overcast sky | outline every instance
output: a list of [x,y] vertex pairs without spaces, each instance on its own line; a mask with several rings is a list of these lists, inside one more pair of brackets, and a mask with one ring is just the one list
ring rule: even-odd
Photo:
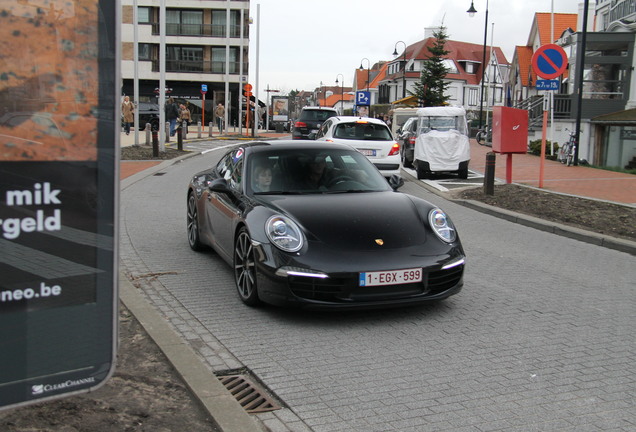
[[[372,64],[381,60],[392,60],[395,46],[400,54],[405,44],[409,45],[423,39],[425,27],[445,26],[450,39],[483,45],[486,0],[474,0],[474,6],[479,12],[471,19],[466,12],[472,0],[395,0],[380,2],[369,0],[322,0],[316,3],[305,0],[252,0],[250,16],[254,19],[250,31],[250,83],[256,88],[256,61],[258,32],[258,86],[260,97],[264,100],[266,88],[281,90],[282,95],[292,90],[312,90],[322,84],[334,86],[337,77],[340,86],[344,75],[344,86],[352,86],[354,68],[367,67],[366,57]],[[494,45],[501,47],[510,62],[516,45],[526,45],[535,12],[550,12],[553,3],[555,13],[577,13],[581,0],[489,0],[488,44],[494,34]],[[260,5],[260,24],[257,18],[257,5]],[[590,0],[590,9],[595,4]]]

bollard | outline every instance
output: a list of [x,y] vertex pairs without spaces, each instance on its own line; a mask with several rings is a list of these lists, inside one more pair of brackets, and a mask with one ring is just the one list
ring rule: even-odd
[[197,138],[202,138],[202,124],[199,120],[197,123]]
[[208,136],[211,137],[213,136],[213,124],[214,123],[210,122],[208,128]]
[[177,147],[179,151],[183,151],[183,146],[184,136],[186,132],[185,127],[184,129],[185,121],[182,126],[177,129]]
[[488,195],[494,195],[494,180],[495,174],[496,154],[493,152],[488,152],[486,155],[486,159],[484,179],[484,193]]
[[145,131],[146,133],[146,141],[145,145],[148,146],[150,146],[152,141],[152,128],[150,123],[146,123]]
[[153,129],[152,134],[152,139],[153,153],[153,157],[158,157],[159,155],[159,142],[158,131]]
[[165,141],[166,143],[170,143],[170,122],[166,122],[165,129],[166,132],[165,135],[166,136]]

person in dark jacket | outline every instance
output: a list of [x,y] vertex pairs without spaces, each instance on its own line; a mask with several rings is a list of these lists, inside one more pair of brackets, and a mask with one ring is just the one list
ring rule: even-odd
[[174,101],[174,99],[170,97],[167,101],[165,105],[165,111],[166,119],[170,124],[170,136],[174,136],[176,132],[176,123],[179,116],[179,110],[177,105]]

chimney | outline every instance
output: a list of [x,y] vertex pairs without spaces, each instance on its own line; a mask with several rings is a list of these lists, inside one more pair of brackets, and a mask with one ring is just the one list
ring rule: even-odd
[[440,27],[425,27],[424,31],[425,31],[424,37],[425,39],[429,38],[434,37],[434,32],[438,32],[440,29]]

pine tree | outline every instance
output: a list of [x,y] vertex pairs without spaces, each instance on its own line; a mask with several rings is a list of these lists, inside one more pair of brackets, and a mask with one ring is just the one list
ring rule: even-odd
[[408,91],[412,95],[417,96],[419,106],[424,107],[445,105],[450,96],[445,94],[450,83],[444,81],[448,70],[444,64],[444,58],[450,51],[445,50],[445,44],[449,36],[445,32],[445,27],[441,26],[439,30],[433,33],[435,40],[433,46],[427,48],[430,54],[428,58],[424,63],[419,82],[414,83],[414,92]]

